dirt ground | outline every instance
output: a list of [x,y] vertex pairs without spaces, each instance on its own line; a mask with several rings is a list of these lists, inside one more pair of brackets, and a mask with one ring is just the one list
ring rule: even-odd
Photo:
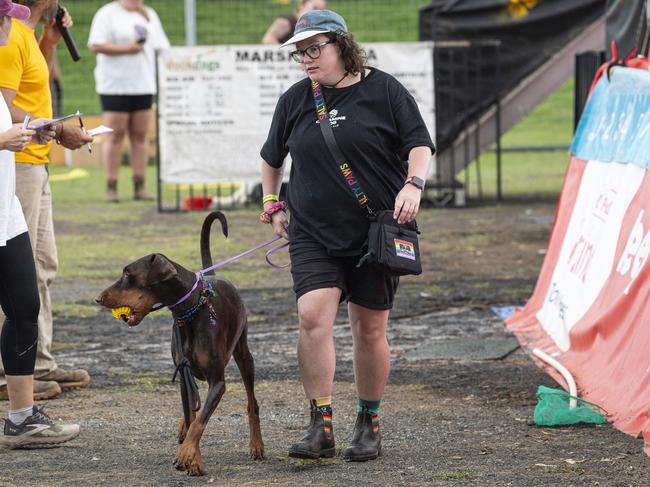
[[[171,325],[169,311],[158,311],[133,330],[116,321],[107,311],[87,312],[88,297],[111,283],[90,279],[58,280],[54,292],[54,301],[80,304],[80,312],[56,313],[55,336],[58,360],[63,366],[88,368],[94,382],[86,389],[67,392],[46,404],[51,416],[82,424],[81,437],[59,448],[19,451],[0,451],[0,486],[154,486],[243,485],[394,485],[561,486],[644,486],[650,484],[650,460],[642,451],[642,442],[607,426],[543,428],[531,424],[537,385],[557,386],[519,348],[498,360],[418,359],[415,353],[423,343],[506,338],[502,323],[489,307],[523,304],[532,291],[543,259],[555,209],[552,203],[540,202],[446,210],[426,209],[420,215],[426,271],[422,277],[403,279],[389,326],[392,355],[391,378],[382,404],[383,454],[377,461],[351,465],[337,458],[318,462],[289,459],[286,446],[300,437],[309,417],[297,372],[295,303],[286,280],[260,289],[241,289],[251,320],[249,340],[255,360],[266,460],[255,462],[247,457],[248,434],[245,394],[234,365],[229,365],[227,390],[202,439],[201,448],[208,475],[192,478],[172,467],[176,444],[175,432],[181,409],[177,385],[169,382],[173,369],[169,351]],[[337,367],[334,401],[334,429],[338,450],[346,447],[354,420],[356,398],[351,369],[351,337],[342,306],[335,327]],[[59,234],[75,230],[57,226]],[[150,214],[149,218],[175,218]]]

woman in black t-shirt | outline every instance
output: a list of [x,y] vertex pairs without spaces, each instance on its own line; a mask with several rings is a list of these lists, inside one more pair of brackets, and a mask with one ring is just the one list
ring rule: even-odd
[[[368,229],[368,220],[362,205],[369,200],[373,210],[393,209],[395,218],[401,223],[413,220],[418,212],[421,193],[434,147],[414,99],[395,78],[376,69],[367,68],[365,54],[349,33],[342,17],[328,10],[315,10],[303,15],[297,23],[293,37],[282,46],[296,44],[292,57],[302,65],[308,77],[292,86],[278,101],[268,138],[261,151],[264,211],[260,220],[272,224],[275,233],[289,239],[293,282],[297,300],[299,323],[298,359],[303,386],[311,407],[311,424],[303,439],[289,448],[289,456],[299,458],[333,457],[335,453],[331,400],[335,367],[333,328],[339,303],[347,299],[353,339],[354,374],[359,400],[353,438],[342,456],[349,461],[363,461],[377,458],[382,447],[378,411],[389,373],[390,355],[386,335],[387,321],[399,280],[368,266],[357,268]],[[340,150],[348,163],[339,166],[329,151],[319,124],[329,122]],[[277,201],[285,159],[290,152],[292,161],[287,205]],[[324,97],[324,108],[321,100],[314,102],[319,93]]]

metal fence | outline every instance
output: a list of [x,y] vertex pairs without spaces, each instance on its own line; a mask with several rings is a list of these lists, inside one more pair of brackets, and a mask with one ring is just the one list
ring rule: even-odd
[[[196,44],[201,45],[230,44],[259,44],[267,28],[277,16],[292,14],[295,5],[293,0],[187,0],[194,5],[195,19],[190,24],[196,27]],[[361,42],[418,41],[418,9],[428,4],[429,0],[328,0],[327,7],[340,13],[346,19],[349,28]],[[63,92],[63,112],[80,110],[85,113],[96,113],[100,111],[98,98],[95,93],[93,74],[95,57],[86,46],[92,17],[99,8],[109,2],[102,0],[61,0],[62,4],[68,8],[74,20],[72,32],[83,58],[74,64],[64,46],[60,46],[57,55],[61,67]],[[146,4],[155,9],[159,16],[172,45],[186,45],[187,30],[186,4],[185,0],[147,0]]]

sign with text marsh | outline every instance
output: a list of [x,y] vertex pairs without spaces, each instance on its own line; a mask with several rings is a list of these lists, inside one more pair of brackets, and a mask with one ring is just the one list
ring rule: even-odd
[[[261,160],[259,152],[266,138],[278,98],[287,89],[305,76],[299,64],[291,59],[289,52],[273,46],[253,45],[222,45],[224,46],[175,47],[160,52],[157,59],[158,75],[158,121],[161,180],[165,183],[200,184],[224,181],[259,181]],[[434,141],[433,43],[429,42],[364,44],[368,57],[368,64],[395,76],[415,97],[423,117]],[[285,179],[289,173],[288,163],[285,170]]]

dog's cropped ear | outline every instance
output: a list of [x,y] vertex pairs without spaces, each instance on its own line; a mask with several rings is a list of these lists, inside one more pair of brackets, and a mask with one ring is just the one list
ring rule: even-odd
[[152,254],[149,258],[150,265],[146,280],[146,285],[151,286],[170,279],[177,275],[177,271],[175,267],[167,258],[160,254]]

